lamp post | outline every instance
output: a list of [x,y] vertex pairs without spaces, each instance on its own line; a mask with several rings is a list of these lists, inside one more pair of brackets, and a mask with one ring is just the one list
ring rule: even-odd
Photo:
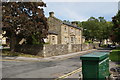
[[82,52],[83,40],[83,32],[87,30],[88,29],[83,29],[82,27],[81,32],[81,50]]

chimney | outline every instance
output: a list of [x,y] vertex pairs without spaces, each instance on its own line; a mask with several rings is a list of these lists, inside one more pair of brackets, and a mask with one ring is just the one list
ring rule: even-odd
[[49,12],[49,16],[51,17],[54,17],[54,12]]
[[72,25],[77,26],[77,23],[75,22],[71,22]]

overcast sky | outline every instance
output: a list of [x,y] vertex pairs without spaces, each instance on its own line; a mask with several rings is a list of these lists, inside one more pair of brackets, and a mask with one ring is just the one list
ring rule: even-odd
[[120,0],[43,0],[41,1],[48,2],[116,2],[120,1]]
[[44,8],[45,14],[47,18],[49,16],[49,12],[53,11],[54,12],[56,17],[62,20],[77,21],[85,21],[90,17],[92,16],[97,18],[98,17],[106,17],[104,18],[108,21],[111,21],[111,17],[115,16],[118,10],[118,0],[104,0],[102,3],[102,0],[101,1],[99,0],[95,0],[97,1],[93,0],[91,2],[91,0],[87,2],[88,1],[84,0],[84,3],[83,0],[75,0],[73,1],[75,2],[71,2],[74,0],[67,0],[62,1],[62,0],[61,1],[59,0],[53,1],[55,0],[44,0],[42,1],[46,2],[47,6],[48,7]]

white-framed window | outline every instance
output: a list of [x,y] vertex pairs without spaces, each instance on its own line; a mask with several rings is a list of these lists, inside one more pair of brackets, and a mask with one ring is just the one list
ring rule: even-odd
[[71,43],[74,43],[75,41],[75,36],[71,36]]
[[65,26],[64,29],[65,32],[67,32],[67,26]]
[[64,29],[66,32],[67,29],[65,25]]
[[69,42],[67,41],[67,37],[65,35],[64,39],[65,43]]
[[52,41],[56,40],[55,39],[55,36],[52,36]]

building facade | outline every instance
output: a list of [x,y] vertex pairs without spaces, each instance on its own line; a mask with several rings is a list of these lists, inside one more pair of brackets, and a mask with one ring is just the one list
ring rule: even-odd
[[52,43],[51,40],[51,39],[49,36],[51,35],[51,37],[53,36],[54,38],[55,35],[54,35],[49,34],[48,37],[47,41],[51,44],[80,44],[82,43],[82,28],[77,26],[75,23],[72,23],[72,24],[64,22],[59,19],[58,19],[54,16],[54,12],[50,12],[49,14],[48,21],[49,28],[49,32],[56,33],[56,35],[55,40],[56,39],[57,39],[55,43]]
[[58,42],[58,34],[57,33],[48,31],[48,34],[46,39],[44,39],[45,43],[52,44],[57,44]]
[[3,34],[7,33],[4,31],[5,32],[1,31],[0,32],[0,44],[4,44],[2,45],[6,44],[6,37],[3,37]]

